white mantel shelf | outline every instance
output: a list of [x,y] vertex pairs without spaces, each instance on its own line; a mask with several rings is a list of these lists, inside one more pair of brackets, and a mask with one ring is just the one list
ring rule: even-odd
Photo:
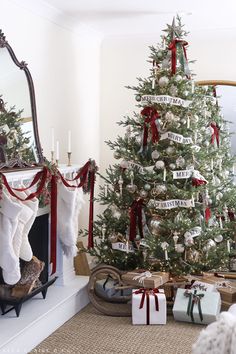
[[[8,182],[11,183],[15,183],[13,182],[19,183],[23,183],[23,182],[28,180],[32,180],[36,173],[43,169],[40,168],[35,168],[35,169],[15,170],[17,171],[3,173],[6,177]],[[58,166],[58,170],[60,171],[63,176],[73,174],[78,171],[78,170],[81,166],[82,165],[77,165],[67,166],[66,164],[62,164]]]

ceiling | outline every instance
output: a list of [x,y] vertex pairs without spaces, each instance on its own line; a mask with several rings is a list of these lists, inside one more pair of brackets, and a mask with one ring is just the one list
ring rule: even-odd
[[166,23],[171,23],[173,15],[180,14],[186,27],[190,32],[195,31],[205,31],[213,29],[231,29],[236,31],[236,23],[235,18],[236,8],[236,4],[235,0],[219,1],[221,0],[177,0],[121,0],[117,1],[113,0],[44,0],[42,2],[53,10],[57,10],[60,15],[66,17],[69,22],[71,27],[76,30],[78,26],[85,25],[105,36],[110,35],[118,35],[153,34],[160,31]]

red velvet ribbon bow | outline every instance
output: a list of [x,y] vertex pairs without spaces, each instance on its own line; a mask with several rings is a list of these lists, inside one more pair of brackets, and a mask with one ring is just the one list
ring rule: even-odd
[[211,216],[211,211],[209,207],[207,206],[205,210],[205,219],[208,224],[208,222]]
[[150,323],[150,295],[153,295],[155,300],[155,307],[156,311],[159,311],[159,305],[157,293],[158,295],[159,291],[157,288],[151,289],[140,288],[133,293],[138,294],[142,294],[141,300],[140,302],[139,309],[142,309],[144,306],[144,302],[146,297],[146,324],[149,325]]
[[138,199],[140,200],[134,200],[131,206],[130,211],[130,231],[129,240],[133,242],[136,237],[136,224],[138,224],[139,231],[141,239],[142,237],[143,239],[143,232],[142,219],[142,215],[143,199]]
[[188,44],[189,43],[183,40],[177,39],[173,39],[168,48],[168,49],[172,51],[171,65],[172,69],[172,74],[173,76],[176,72],[176,61],[177,63],[176,57],[177,47],[177,43],[181,43],[183,48],[184,56],[187,62],[187,57],[186,48],[185,48]]
[[143,149],[146,145],[147,147],[148,131],[148,124],[150,124],[152,133],[152,142],[154,143],[159,141],[159,134],[156,122],[156,120],[160,117],[158,113],[154,107],[146,107],[141,111],[141,115],[145,116],[146,118],[144,122],[143,144]]
[[213,132],[211,138],[211,144],[214,144],[214,140],[216,139],[217,145],[219,148],[219,135],[220,129],[218,125],[215,123],[213,122],[209,125],[213,128]]
[[192,180],[192,186],[196,187],[207,184],[207,181],[198,179],[193,177]]

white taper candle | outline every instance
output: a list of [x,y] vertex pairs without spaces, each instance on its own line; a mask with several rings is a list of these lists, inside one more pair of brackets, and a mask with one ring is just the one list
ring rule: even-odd
[[71,130],[69,130],[68,133],[68,151],[67,152],[71,153]]
[[56,160],[59,160],[59,141],[57,141],[56,144]]

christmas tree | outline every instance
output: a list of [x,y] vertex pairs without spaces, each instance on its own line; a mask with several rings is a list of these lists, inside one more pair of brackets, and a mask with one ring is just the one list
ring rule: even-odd
[[1,168],[6,167],[22,167],[31,166],[35,161],[35,157],[33,152],[33,148],[30,144],[29,132],[23,130],[22,127],[23,122],[21,116],[23,110],[15,111],[15,107],[6,108],[6,104],[4,102],[2,98],[0,98],[0,164]]
[[226,122],[221,115],[214,86],[201,87],[194,84],[193,75],[189,68],[186,48],[188,44],[185,40],[187,34],[182,25],[179,16],[176,21],[168,25],[161,37],[161,44],[151,48],[150,61],[151,65],[150,76],[144,79],[138,78],[138,87],[127,87],[134,90],[138,111],[132,117],[126,116],[119,124],[125,127],[126,131],[123,138],[119,136],[115,142],[106,142],[114,152],[114,157],[120,161],[106,169],[106,176],[102,176],[104,183],[100,188],[98,200],[105,208],[104,212],[98,216],[94,224],[95,247],[88,250],[99,262],[115,266],[121,269],[131,269],[140,268],[169,271],[173,274],[197,273],[203,271],[228,269],[229,257],[234,247],[235,219],[233,207],[236,201],[236,196],[232,170],[234,159],[230,152],[230,138]]

